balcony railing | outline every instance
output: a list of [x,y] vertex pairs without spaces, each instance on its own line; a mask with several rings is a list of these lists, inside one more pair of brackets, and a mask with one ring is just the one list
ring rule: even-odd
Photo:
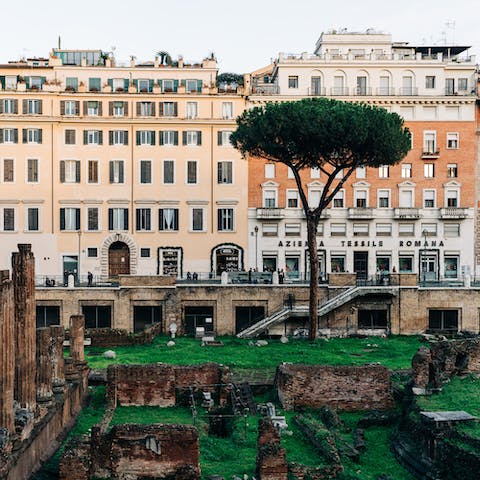
[[390,87],[378,87],[376,90],[376,95],[381,96],[393,96],[394,94],[394,88]]
[[421,157],[423,159],[435,159],[439,158],[440,154],[440,151],[438,150],[432,151],[434,150],[428,150],[430,151],[426,151],[422,152]]
[[441,208],[440,211],[440,218],[443,219],[463,219],[467,218],[467,214],[466,209],[462,208],[454,207],[448,207],[446,208]]
[[400,87],[398,90],[398,95],[403,96],[417,96],[418,94],[418,88],[416,87]]
[[308,95],[313,96],[324,96],[326,95],[326,91],[325,87],[315,87],[313,88],[309,88],[308,93]]
[[276,95],[280,93],[278,85],[270,84],[264,84],[262,85],[256,85],[252,86],[252,94],[267,95]]
[[409,219],[419,219],[421,216],[420,212],[418,208],[395,208],[394,211],[394,219],[400,220]]
[[369,207],[357,207],[355,208],[349,208],[348,211],[348,215],[349,219],[373,219],[374,217],[374,209]]
[[370,87],[357,87],[354,92],[354,95],[357,96],[371,96],[372,94],[372,88]]
[[280,208],[275,208],[271,207],[269,208],[257,208],[257,219],[280,219],[284,217],[285,215],[284,209]]
[[331,87],[330,91],[330,95],[335,96],[347,96],[349,95],[349,91],[348,87]]

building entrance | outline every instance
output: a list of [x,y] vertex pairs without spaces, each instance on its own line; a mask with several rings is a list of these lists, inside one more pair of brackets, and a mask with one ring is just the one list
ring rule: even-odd
[[120,275],[130,274],[130,251],[128,246],[122,242],[118,241],[111,244],[109,248],[108,258],[109,272],[109,277],[116,277]]
[[362,251],[355,251],[354,254],[354,271],[357,275],[357,279],[366,279],[368,275],[368,252]]

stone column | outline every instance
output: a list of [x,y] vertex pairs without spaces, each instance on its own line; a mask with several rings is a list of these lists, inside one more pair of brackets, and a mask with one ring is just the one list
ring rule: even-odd
[[49,326],[36,329],[36,350],[37,354],[36,389],[36,397],[38,405],[47,406],[53,401],[52,380],[51,351],[51,334]]
[[76,361],[84,362],[84,315],[72,315],[70,318],[70,357]]
[[15,350],[16,354],[15,367],[15,398],[21,407],[34,411],[36,400],[36,362],[35,358],[36,352],[36,314],[35,303],[34,258],[30,244],[18,244],[19,252],[12,253],[12,263],[15,310],[15,335],[16,341]]
[[15,355],[14,320],[14,299],[13,284],[8,278],[8,271],[0,271],[0,428],[6,428],[10,433],[14,433],[14,387]]
[[63,394],[65,385],[65,364],[63,343],[65,339],[65,331],[63,326],[56,325],[50,327],[51,333],[51,354],[52,376],[52,389],[54,394]]

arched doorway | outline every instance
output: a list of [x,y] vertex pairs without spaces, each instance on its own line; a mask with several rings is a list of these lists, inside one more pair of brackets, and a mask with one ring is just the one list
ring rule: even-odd
[[220,245],[212,249],[212,269],[218,276],[224,271],[238,271],[243,270],[243,250],[240,246],[229,243]]
[[120,241],[116,241],[110,245],[108,252],[108,267],[109,277],[116,277],[121,274],[130,274],[130,249],[125,243]]

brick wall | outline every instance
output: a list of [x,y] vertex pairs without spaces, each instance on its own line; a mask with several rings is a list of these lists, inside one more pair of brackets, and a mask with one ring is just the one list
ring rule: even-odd
[[353,366],[312,366],[284,364],[277,367],[276,380],[276,386],[279,399],[285,409],[290,410],[297,407],[307,407],[318,408],[322,406],[327,406],[346,411],[355,411],[377,409],[388,409],[393,407],[390,377],[388,370],[384,367],[379,365]]
[[259,479],[264,480],[287,480],[288,470],[286,458],[286,451],[281,445],[281,438],[280,434],[269,418],[259,419],[258,432],[256,468],[256,473]]
[[91,345],[95,347],[109,347],[131,345],[138,345],[151,344],[156,336],[160,335],[162,332],[162,323],[159,322],[147,328],[142,332],[135,334],[123,329],[101,328],[91,329],[87,329],[84,336],[91,339]]

